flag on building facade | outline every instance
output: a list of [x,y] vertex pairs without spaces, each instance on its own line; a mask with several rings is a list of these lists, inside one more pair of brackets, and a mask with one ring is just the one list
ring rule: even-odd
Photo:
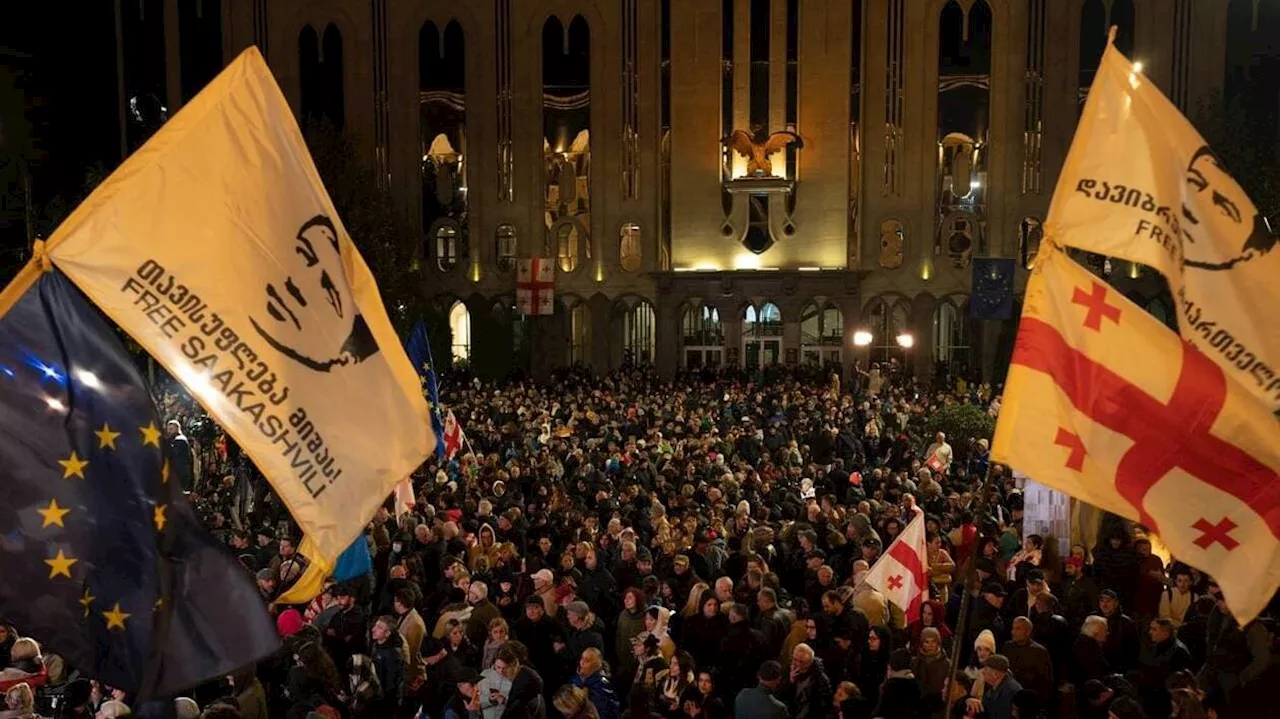
[[1145,311],[1073,261],[1048,239],[1042,246],[1027,287],[1023,311],[992,448],[992,458],[1087,503],[1141,523],[1159,534],[1175,557],[1215,576],[1231,609],[1243,625],[1262,611],[1280,584],[1280,428],[1268,409],[1216,364]]
[[970,298],[970,314],[973,318],[981,320],[1007,320],[1013,318],[1014,298],[1014,287],[1013,283],[1016,267],[1015,260],[1002,258],[974,258],[972,272],[972,294]]
[[518,263],[517,274],[516,304],[518,313],[526,315],[551,315],[555,314],[554,295],[555,263],[553,258],[521,258]]
[[74,286],[57,271],[43,271],[34,261],[0,296],[0,533],[0,616],[80,670],[109,685],[150,697],[171,696],[269,655],[278,648],[274,623],[265,611],[256,585],[237,560],[200,527],[164,457],[168,444],[145,382],[117,336]]
[[355,248],[321,182],[294,116],[257,49],[250,47],[92,193],[57,230],[48,242],[48,257],[96,304],[177,378],[254,461],[305,533],[300,549],[312,562],[302,586],[318,592],[323,574],[361,532],[398,481],[416,469],[433,448],[428,411],[419,380],[386,313],[371,272]]
[[1065,245],[1148,265],[1166,277],[1178,308],[1180,334],[1273,411],[1280,409],[1280,338],[1273,309],[1280,304],[1280,238],[1216,157],[1189,120],[1109,42],[1102,57],[1071,148],[1060,175],[1045,226],[1045,238]]
[[864,579],[867,584],[883,594],[885,598],[903,610],[909,623],[919,618],[922,604],[929,598],[928,556],[924,525],[924,512],[918,512],[872,567]]

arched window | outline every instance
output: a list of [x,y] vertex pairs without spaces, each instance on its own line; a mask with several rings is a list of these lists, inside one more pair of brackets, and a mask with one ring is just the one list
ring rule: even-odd
[[967,368],[969,343],[968,328],[962,303],[958,304],[949,299],[943,299],[934,311],[933,326],[934,361],[951,376],[959,376],[964,374]]
[[873,300],[870,309],[865,315],[870,318],[869,325],[872,333],[871,362],[887,363],[891,359],[896,359],[900,362],[906,362],[906,348],[899,342],[899,338],[905,335],[911,335],[913,345],[915,336],[911,334],[910,321],[910,306],[906,299],[900,297],[895,300],[881,296]]
[[655,312],[651,304],[643,300],[627,311],[624,320],[624,361],[637,366],[647,366],[653,363],[655,344]]
[[515,268],[518,253],[517,232],[514,224],[504,223],[498,226],[496,230],[496,263],[500,272],[509,272]]
[[743,337],[751,337],[780,336],[782,332],[782,322],[779,308],[771,302],[766,302],[758,308],[753,305],[748,306],[744,312],[743,325]]
[[452,360],[455,364],[469,361],[471,349],[471,324],[469,310],[461,301],[456,301],[452,306],[449,312],[449,323],[452,339]]
[[592,336],[589,309],[585,303],[580,301],[570,309],[570,364],[587,364]]
[[828,304],[820,308],[816,303],[811,303],[802,311],[800,327],[801,333],[801,358],[803,362],[816,365],[841,362],[841,353],[843,342],[843,314],[835,305]]
[[684,366],[692,368],[703,367],[719,367],[723,361],[724,335],[718,308],[709,305],[691,304],[685,308],[682,319],[682,343],[684,350]]
[[640,226],[634,223],[624,223],[620,231],[620,264],[623,270],[629,272],[635,272],[641,268],[642,260],[642,238]]
[[573,222],[564,222],[555,226],[557,255],[560,270],[569,273],[575,271],[578,265],[579,249],[579,235],[577,227]]
[[743,344],[742,348],[743,366],[750,369],[776,364],[781,361],[783,325],[779,308],[771,302],[767,302],[758,307],[751,305],[745,309],[743,317]]
[[309,24],[303,28],[299,37],[299,49],[301,97],[301,117],[303,124],[327,122],[336,130],[343,129],[345,117],[343,63],[343,39],[341,33],[334,24],[328,24],[320,36]]
[[432,246],[437,268],[442,272],[450,272],[458,265],[460,257],[460,248],[457,227],[450,223],[439,223],[434,229],[432,235]]

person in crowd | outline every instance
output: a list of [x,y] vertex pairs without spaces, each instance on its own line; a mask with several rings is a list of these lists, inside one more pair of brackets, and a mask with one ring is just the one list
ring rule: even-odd
[[1106,618],[1096,615],[1091,615],[1084,620],[1072,649],[1071,668],[1072,683],[1081,688],[1090,680],[1100,680],[1111,673],[1112,668],[1104,648],[1109,636],[1109,625]]
[[1010,664],[1008,659],[999,653],[987,658],[983,663],[982,676],[985,689],[981,701],[981,709],[988,719],[1012,719],[1014,710],[1013,705],[1014,698],[1023,688],[1016,678],[1010,675]]
[[1047,706],[1053,703],[1056,697],[1056,687],[1052,660],[1048,649],[1034,640],[1033,636],[1034,630],[1032,621],[1023,615],[1014,619],[1011,625],[1012,638],[1003,645],[1000,653],[1006,657],[1012,672],[1023,688],[1034,693],[1042,705]]
[[1175,628],[1180,627],[1197,596],[1193,591],[1191,573],[1190,569],[1185,566],[1179,566],[1171,575],[1173,580],[1171,585],[1162,588],[1158,608],[1158,616],[1171,620]]
[[734,719],[790,719],[790,712],[787,706],[777,698],[783,679],[782,665],[774,660],[768,660],[761,664],[758,673],[756,686],[741,690],[736,696],[734,702]]
[[1107,638],[1104,648],[1107,660],[1113,671],[1125,672],[1136,667],[1140,648],[1140,637],[1136,621],[1122,609],[1117,593],[1113,590],[1107,589],[1099,593],[1099,614],[1107,620],[1108,626]]
[[601,719],[620,719],[621,709],[618,698],[606,674],[601,649],[590,647],[582,651],[572,682],[575,687],[581,687],[588,690],[590,700],[596,711],[597,716]]
[[940,631],[933,627],[925,627],[921,632],[918,644],[918,651],[912,658],[910,670],[921,686],[924,715],[941,719],[946,706],[944,692],[950,669],[950,660],[947,653],[942,649],[944,640]]
[[407,649],[405,643],[398,630],[395,618],[390,616],[381,616],[374,622],[371,630],[372,660],[382,692],[378,707],[381,716],[392,716],[398,712],[403,701],[407,683]]

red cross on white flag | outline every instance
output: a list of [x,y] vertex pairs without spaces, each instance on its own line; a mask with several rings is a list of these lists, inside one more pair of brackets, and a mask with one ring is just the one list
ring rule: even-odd
[[517,272],[516,306],[518,312],[525,315],[554,315],[554,285],[555,269],[554,260],[550,258],[524,258],[519,261]]
[[443,432],[446,459],[452,460],[457,453],[461,450],[464,440],[464,436],[463,431],[456,419],[451,409],[447,411],[444,421]]
[[863,581],[884,595],[886,599],[903,609],[908,623],[919,619],[921,604],[929,598],[929,588],[927,552],[924,524],[924,512],[919,512],[911,521],[870,570]]
[[1209,358],[1046,241],[1027,286],[1024,308],[992,449],[992,460],[1007,463],[1037,481],[1097,507],[1141,523],[1158,534],[1175,557],[1215,576],[1233,613],[1244,624],[1263,609],[1280,583],[1280,427],[1265,405]]

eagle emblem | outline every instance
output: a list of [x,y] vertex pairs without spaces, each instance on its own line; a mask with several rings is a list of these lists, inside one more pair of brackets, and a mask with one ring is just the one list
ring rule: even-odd
[[722,144],[727,148],[737,153],[747,160],[747,176],[773,176],[770,156],[786,149],[790,145],[794,144],[799,148],[803,148],[803,141],[795,132],[781,131],[766,135],[763,127],[756,127],[753,134],[737,129],[729,136],[722,139]]

